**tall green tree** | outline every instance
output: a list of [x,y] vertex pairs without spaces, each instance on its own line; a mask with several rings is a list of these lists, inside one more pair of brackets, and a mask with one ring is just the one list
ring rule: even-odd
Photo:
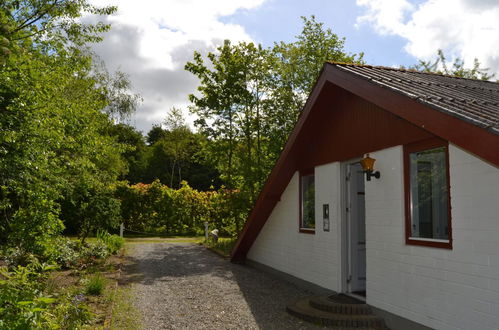
[[141,173],[137,177],[128,179],[132,183],[151,183],[156,180],[160,180],[164,184],[176,189],[182,187],[181,182],[185,180],[195,189],[202,190],[218,189],[223,182],[219,179],[220,174],[213,165],[213,161],[210,160],[206,151],[208,143],[205,136],[201,134],[192,132],[185,122],[177,108],[169,113],[164,123],[165,129],[159,126],[153,127],[149,133],[153,132],[160,132],[158,139],[151,145],[146,147],[144,156],[141,160]]
[[107,131],[111,121],[105,110],[113,101],[109,94],[110,88],[97,77],[92,56],[85,47],[87,43],[101,40],[101,33],[108,30],[109,26],[101,23],[85,24],[79,19],[83,13],[102,15],[108,15],[115,11],[114,7],[99,8],[91,5],[85,0],[27,0],[21,1],[5,0],[0,8],[0,39],[2,43],[0,83],[0,243],[17,247],[23,251],[40,252],[49,236],[59,234],[63,226],[63,220],[85,216],[86,221],[98,222],[103,218],[91,210],[99,195],[108,206],[100,208],[115,214],[119,211],[115,202],[107,199],[110,185],[125,168],[119,154],[125,149]]
[[146,140],[148,145],[152,145],[158,141],[166,136],[166,130],[162,128],[163,127],[159,124],[155,124],[147,134],[146,136]]
[[218,167],[229,187],[240,189],[247,193],[248,205],[254,200],[286,141],[317,78],[325,61],[353,62],[362,63],[362,54],[347,54],[344,49],[344,40],[312,18],[303,17],[304,27],[296,42],[275,44],[272,48],[265,49],[252,43],[241,43],[234,45],[227,41],[215,52],[207,54],[207,60],[198,52],[194,52],[194,60],[186,64],[185,69],[199,78],[200,82],[197,94],[190,94],[190,100],[193,104],[191,111],[199,117],[195,124],[210,140],[210,151],[213,158],[218,160]]
[[271,73],[271,65],[272,61],[271,52],[251,43],[240,43],[233,46],[229,41],[225,41],[224,45],[218,48],[218,53],[211,53],[207,55],[213,69],[208,69],[200,53],[194,53],[194,62],[187,63],[186,69],[200,78],[201,85],[198,89],[201,95],[190,95],[190,99],[194,105],[191,109],[198,117],[196,124],[210,139],[210,152],[217,161],[224,179],[231,188],[243,186],[254,195],[256,182],[261,180],[260,166],[255,166],[262,162],[262,143],[263,135],[261,130],[263,117],[263,100],[265,96],[267,83]]
[[126,150],[121,154],[126,164],[126,170],[120,175],[119,180],[129,180],[127,181],[134,183],[140,182],[145,168],[144,160],[147,152],[147,146],[145,142],[145,139],[141,132],[137,130],[132,126],[122,123],[114,124],[109,125],[108,134],[116,139],[117,142],[125,146]]

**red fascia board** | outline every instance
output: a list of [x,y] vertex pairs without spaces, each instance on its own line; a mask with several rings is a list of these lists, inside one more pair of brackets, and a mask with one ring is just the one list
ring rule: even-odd
[[331,64],[326,64],[323,73],[327,80],[336,85],[418,126],[468,151],[499,167],[499,136],[477,126],[458,118],[433,108],[403,94],[381,86],[353,73],[347,72]]

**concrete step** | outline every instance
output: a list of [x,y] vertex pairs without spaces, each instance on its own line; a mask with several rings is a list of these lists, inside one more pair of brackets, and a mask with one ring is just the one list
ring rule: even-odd
[[311,306],[310,302],[314,297],[308,297],[302,299],[291,305],[287,306],[287,310],[290,314],[310,322],[324,326],[331,327],[342,330],[365,329],[387,329],[384,320],[371,314],[348,314],[334,313],[318,309]]
[[318,296],[310,297],[310,305],[314,308],[324,311],[336,314],[351,315],[367,315],[372,314],[372,310],[368,305],[361,301],[342,294],[338,294],[330,296]]

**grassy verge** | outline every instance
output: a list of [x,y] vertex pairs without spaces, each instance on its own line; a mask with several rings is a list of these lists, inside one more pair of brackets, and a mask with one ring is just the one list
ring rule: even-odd
[[[187,236],[164,236],[166,237],[160,236],[126,236],[124,238],[126,243],[172,243],[176,242],[183,243],[199,243],[204,240],[204,236],[195,236],[191,237]],[[93,243],[97,241],[97,238],[93,237],[88,237],[85,241]],[[73,236],[69,238],[75,241],[79,239]]]
[[[140,329],[140,319],[134,311],[129,287],[117,285],[123,282],[121,272],[126,261],[124,251],[134,248],[129,245],[124,245],[115,237],[105,237],[101,235],[100,241],[93,245],[81,246],[69,240],[61,239],[56,242],[52,264],[42,263],[33,255],[31,262],[24,266],[13,263],[17,260],[25,260],[26,258],[13,259],[17,256],[9,250],[0,255],[0,329]],[[111,247],[103,247],[103,240]],[[116,254],[106,252],[108,248]]]
[[141,328],[141,316],[138,310],[133,306],[132,301],[133,298],[130,286],[117,286],[116,288],[108,297],[111,303],[111,311],[109,315],[109,320],[106,324],[105,329],[128,330],[128,329],[133,330]]
[[232,250],[237,240],[236,238],[219,238],[217,242],[213,241],[215,240],[209,239],[208,241],[204,241],[204,245],[209,248],[215,251],[224,256],[229,257]]
[[179,237],[169,237],[165,238],[157,237],[126,237],[125,240],[127,244],[142,243],[198,243],[202,241],[203,241],[204,237],[185,237],[181,236]]

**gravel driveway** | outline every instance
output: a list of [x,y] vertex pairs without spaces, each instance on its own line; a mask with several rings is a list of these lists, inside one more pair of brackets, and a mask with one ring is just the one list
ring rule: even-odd
[[317,327],[288,315],[284,309],[287,304],[311,293],[292,284],[248,266],[233,264],[201,246],[190,243],[151,243],[149,244],[135,244],[130,256],[131,264],[127,269],[128,278],[132,280],[136,306],[142,312],[144,329],[319,329]]

